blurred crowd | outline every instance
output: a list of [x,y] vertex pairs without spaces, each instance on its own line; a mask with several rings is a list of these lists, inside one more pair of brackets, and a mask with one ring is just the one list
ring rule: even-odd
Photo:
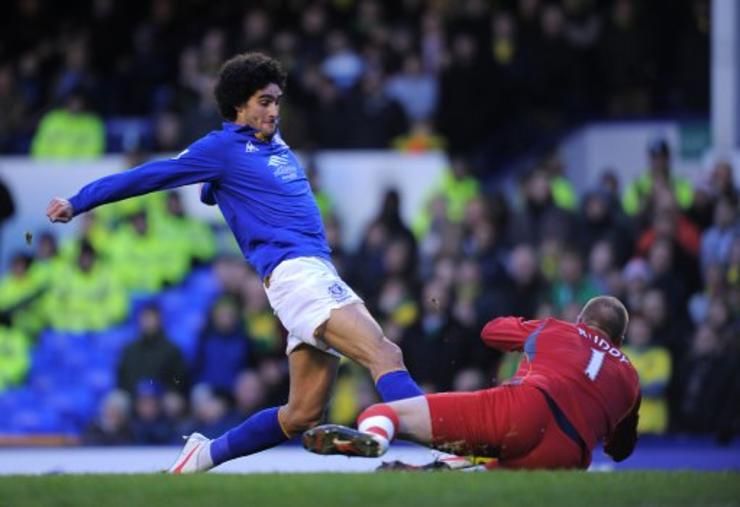
[[260,50],[279,58],[289,72],[288,94],[283,105],[281,129],[294,148],[396,148],[416,151],[443,146],[455,153],[480,153],[499,161],[539,143],[564,127],[591,117],[636,117],[668,113],[705,113],[708,109],[709,16],[707,0],[608,0],[459,0],[276,0],[245,3],[196,0],[162,0],[123,2],[92,0],[64,4],[47,0],[14,0],[2,10],[0,55],[0,153],[29,153],[42,158],[94,157],[106,151],[180,151],[183,146],[220,125],[211,92],[221,62],[238,52]]
[[[487,350],[477,336],[488,319],[503,315],[574,320],[584,302],[598,294],[612,294],[623,300],[632,314],[625,349],[641,375],[643,401],[639,430],[645,433],[686,432],[710,434],[726,441],[740,429],[740,222],[737,185],[730,164],[721,160],[694,183],[677,176],[672,169],[671,148],[664,139],[653,139],[646,150],[646,170],[635,181],[621,182],[617,173],[605,170],[596,186],[579,196],[556,152],[550,154],[520,176],[516,193],[488,192],[469,171],[467,158],[455,157],[411,224],[401,218],[401,194],[389,188],[354,252],[343,248],[341,218],[334,213],[331,196],[322,191],[318,172],[311,175],[338,271],[365,300],[389,338],[402,347],[409,370],[426,391],[472,390],[497,384],[512,374],[519,357]],[[0,388],[23,384],[38,331],[45,328],[71,333],[105,329],[127,320],[136,326],[115,358],[115,389],[102,398],[100,412],[83,437],[91,443],[169,443],[195,429],[213,437],[259,408],[284,402],[288,385],[284,330],[270,310],[260,279],[242,260],[220,224],[208,225],[187,216],[176,190],[106,206],[84,216],[80,236],[58,246],[52,233],[40,234],[33,257],[19,254],[0,282],[0,335]],[[202,299],[205,291],[182,286],[194,271],[205,272],[216,288],[206,301],[193,350],[185,350],[162,326],[163,300],[156,295],[177,287],[184,302]],[[360,367],[343,361],[328,418],[350,424],[358,411],[376,400],[372,382]],[[188,306],[168,319],[185,322],[200,310]]]

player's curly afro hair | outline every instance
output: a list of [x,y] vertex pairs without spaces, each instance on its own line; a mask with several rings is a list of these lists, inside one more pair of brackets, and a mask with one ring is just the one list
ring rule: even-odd
[[232,121],[236,118],[236,107],[243,104],[256,92],[272,83],[277,84],[284,91],[287,77],[279,62],[262,53],[244,53],[235,56],[223,64],[220,70],[218,79],[214,92],[220,113],[225,120]]

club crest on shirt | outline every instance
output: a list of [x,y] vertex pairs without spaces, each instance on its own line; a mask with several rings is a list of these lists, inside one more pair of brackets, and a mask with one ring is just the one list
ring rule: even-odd
[[274,176],[285,182],[292,181],[298,177],[298,170],[296,166],[292,164],[290,158],[286,155],[271,155],[268,160],[267,166],[276,168],[273,171]]
[[346,300],[350,297],[349,291],[339,282],[335,282],[328,287],[328,291],[334,300],[338,302],[342,302]]

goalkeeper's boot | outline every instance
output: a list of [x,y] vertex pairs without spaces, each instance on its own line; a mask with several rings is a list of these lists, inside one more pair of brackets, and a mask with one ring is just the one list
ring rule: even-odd
[[384,454],[388,447],[388,440],[378,435],[362,432],[340,425],[327,424],[315,427],[303,433],[302,442],[305,449],[316,454],[327,455],[338,455],[369,457],[378,457]]
[[415,465],[403,462],[398,460],[388,462],[384,462],[375,470],[380,471],[449,471],[453,469],[447,464],[440,461],[436,461],[423,465]]
[[210,456],[210,439],[199,433],[192,433],[187,439],[185,444],[180,454],[172,466],[168,469],[168,473],[173,474],[189,474],[206,471],[213,468],[213,462]]
[[486,471],[486,466],[470,464],[467,466],[461,466],[462,462],[452,464],[448,461],[437,460],[423,465],[415,465],[396,460],[394,461],[384,462],[375,470],[380,471],[410,471],[414,472],[435,471],[462,471],[466,472],[479,471]]
[[495,464],[496,458],[481,456],[469,455],[465,456],[461,456],[440,451],[435,462],[445,463],[451,470],[468,470],[485,468]]

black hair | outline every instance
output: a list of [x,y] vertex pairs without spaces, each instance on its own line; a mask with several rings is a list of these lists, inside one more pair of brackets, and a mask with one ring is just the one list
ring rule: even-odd
[[278,61],[262,53],[244,53],[235,56],[222,65],[214,93],[221,116],[228,121],[233,121],[236,117],[236,107],[242,105],[257,91],[273,83],[278,85],[284,91],[286,84],[287,76]]

